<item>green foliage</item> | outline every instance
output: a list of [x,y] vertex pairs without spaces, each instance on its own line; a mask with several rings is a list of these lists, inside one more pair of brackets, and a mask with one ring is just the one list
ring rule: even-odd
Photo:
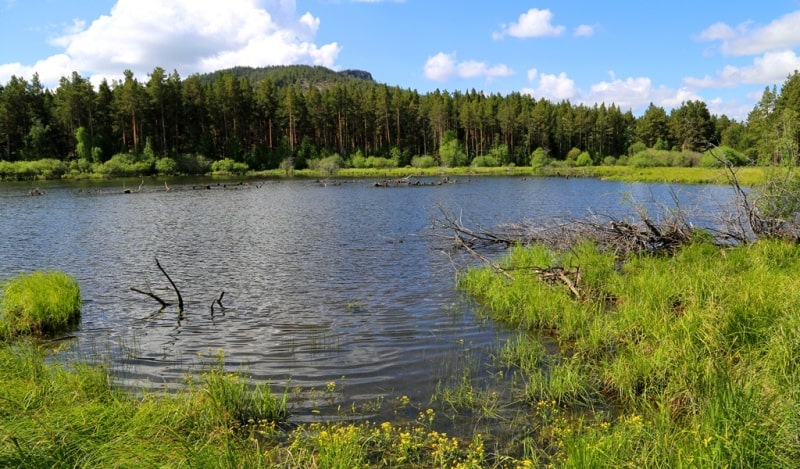
[[746,156],[741,152],[729,147],[722,146],[720,147],[710,149],[703,153],[700,162],[701,166],[706,167],[721,167],[728,164],[735,166],[743,166],[748,164],[749,162]]
[[500,166],[499,162],[494,156],[488,155],[481,156],[475,157],[471,163],[471,166],[476,167],[495,167]]
[[350,156],[350,166],[354,168],[366,168],[366,159],[360,149]]
[[[496,164],[485,164],[485,166],[498,166],[508,164],[512,162],[510,151],[508,145],[497,145],[491,149],[488,155],[485,155],[492,158]],[[491,163],[490,159],[487,163]]]
[[540,168],[549,164],[551,160],[549,156],[548,152],[541,147],[537,147],[531,155],[530,160],[530,165],[534,168]]
[[107,161],[97,166],[95,171],[104,176],[111,177],[127,177],[142,176],[152,174],[154,167],[155,160],[132,154],[118,154],[113,156]]
[[61,272],[47,271],[17,276],[7,281],[2,288],[2,297],[0,301],[0,337],[8,337],[19,334],[39,334],[57,332],[67,329],[76,322],[80,314],[81,302],[79,285],[73,277]]
[[581,152],[577,158],[575,165],[580,167],[587,166],[591,166],[593,163],[591,156],[588,152]]
[[384,169],[389,168],[393,168],[397,167],[397,161],[393,159],[375,156],[371,156],[366,158],[364,167],[369,168]]
[[576,161],[581,153],[582,153],[580,149],[575,147],[573,147],[567,152],[566,159],[568,159],[574,161]]
[[211,165],[211,171],[216,174],[239,175],[246,173],[249,169],[247,164],[234,161],[233,159],[225,158],[225,159],[214,161]]
[[322,172],[329,176],[333,176],[342,165],[342,160],[338,153],[324,158],[310,161],[309,160],[308,165],[310,169]]
[[436,161],[433,156],[427,155],[421,156],[416,156],[411,159],[411,166],[415,168],[431,168],[436,166]]
[[75,138],[77,143],[76,148],[76,154],[80,160],[81,159],[88,161],[92,161],[92,146],[89,132],[85,127],[81,126],[75,132]]
[[661,167],[687,167],[696,166],[699,161],[699,154],[691,152],[681,151],[673,151],[648,149],[635,154],[629,158],[627,164],[636,168]]
[[199,154],[183,154],[176,158],[177,170],[180,173],[192,175],[203,175],[211,170],[212,161],[204,156]]
[[618,159],[612,156],[608,156],[603,159],[603,164],[607,166],[613,166],[617,164],[618,163]]
[[157,174],[162,175],[174,175],[178,173],[178,163],[174,159],[167,157],[156,159],[155,164],[155,170]]
[[56,179],[60,178],[67,173],[68,167],[66,163],[56,159],[42,159],[33,161],[24,161],[10,162],[0,161],[0,180],[24,180],[47,179]]
[[217,420],[214,425],[226,427],[230,426],[232,422],[242,426],[264,421],[278,422],[286,419],[288,415],[286,405],[286,393],[279,397],[272,394],[269,385],[261,384],[253,386],[249,384],[242,373],[225,373],[223,356],[218,356],[218,362],[202,375],[203,389],[210,400],[209,417]]
[[667,151],[671,149],[668,140],[660,138],[658,138],[652,148],[655,150]]
[[443,166],[454,167],[460,167],[466,165],[466,155],[458,140],[453,132],[447,132],[439,149],[439,154],[440,160]]
[[648,150],[646,144],[640,141],[638,141],[628,147],[627,156],[631,156],[637,153]]

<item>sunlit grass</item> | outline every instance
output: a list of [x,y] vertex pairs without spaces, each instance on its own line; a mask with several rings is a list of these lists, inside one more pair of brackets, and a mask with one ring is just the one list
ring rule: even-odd
[[[471,271],[460,278],[460,285],[486,305],[492,316],[528,331],[501,349],[502,362],[515,366],[529,403],[548,402],[565,411],[560,419],[544,422],[541,432],[561,437],[539,444],[538,461],[582,467],[783,467],[800,457],[796,437],[800,432],[798,413],[800,348],[796,335],[800,330],[800,246],[778,241],[760,241],[751,245],[722,249],[703,242],[685,247],[673,255],[641,255],[616,265],[611,255],[584,246],[559,255],[538,247],[514,250],[502,264],[515,274],[513,282],[489,268]],[[542,281],[530,265],[546,266],[555,264],[580,266],[585,280],[580,287],[593,293],[576,301],[565,286]],[[544,353],[536,334],[550,336],[559,346],[558,352]]]
[[67,274],[60,272],[45,272],[39,271],[11,278],[3,286],[0,301],[0,337],[7,337],[18,334],[37,334],[57,332],[66,329],[75,323],[79,317],[81,306],[80,288],[76,280]]

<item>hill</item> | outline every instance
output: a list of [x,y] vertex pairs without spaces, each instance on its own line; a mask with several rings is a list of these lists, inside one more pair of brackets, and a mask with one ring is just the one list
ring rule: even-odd
[[320,66],[298,65],[280,65],[282,66],[252,67],[241,66],[200,75],[201,79],[205,82],[214,82],[227,73],[240,78],[246,78],[253,84],[269,78],[278,87],[294,84],[299,84],[305,87],[313,87],[324,88],[335,83],[352,80],[357,80],[375,83],[370,72],[359,70],[352,70],[336,71]]

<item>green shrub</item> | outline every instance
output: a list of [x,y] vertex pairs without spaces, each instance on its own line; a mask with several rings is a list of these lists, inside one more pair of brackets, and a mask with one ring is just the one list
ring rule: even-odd
[[132,154],[117,154],[104,163],[97,166],[97,172],[108,177],[129,177],[147,175],[153,173],[154,160],[136,155]]
[[164,175],[172,175],[177,174],[178,170],[178,164],[174,159],[167,157],[156,159],[155,166],[155,170],[157,174]]
[[540,147],[538,147],[531,155],[531,166],[534,168],[540,168],[550,163],[550,158],[546,150]]
[[730,147],[722,146],[721,147],[710,149],[703,153],[700,160],[701,167],[721,167],[724,163],[728,163],[734,166],[743,166],[748,164],[748,157],[743,153]]
[[580,153],[576,161],[576,166],[590,166],[594,163],[589,152],[585,152]]
[[370,168],[377,168],[379,169],[392,168],[397,166],[397,161],[389,158],[371,156],[365,159],[365,167]]
[[473,159],[471,165],[475,167],[496,167],[500,165],[497,159],[490,155],[485,155],[483,156],[479,156]]
[[199,175],[207,173],[211,170],[212,161],[203,155],[199,154],[183,154],[176,158],[179,173],[194,175]]
[[640,141],[632,144],[628,147],[628,155],[633,155],[642,151],[646,151],[647,147],[645,143],[644,143]]
[[243,174],[247,172],[249,168],[247,165],[248,164],[237,162],[229,158],[224,159],[215,161],[211,164],[211,172],[218,174]]
[[416,156],[411,159],[411,166],[417,168],[430,168],[436,166],[436,162],[433,156],[427,155],[420,156]]
[[57,332],[68,328],[79,318],[81,301],[79,285],[74,278],[62,272],[42,271],[12,278],[3,285],[3,292],[0,304],[0,336],[8,337],[19,334],[37,334]]

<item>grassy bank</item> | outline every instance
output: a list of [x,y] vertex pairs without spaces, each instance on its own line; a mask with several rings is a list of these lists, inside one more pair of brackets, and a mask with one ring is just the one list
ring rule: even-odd
[[[114,387],[106,368],[79,363],[62,363],[47,359],[59,351],[48,349],[55,342],[22,336],[28,334],[43,336],[70,328],[80,311],[80,292],[74,278],[59,272],[36,272],[13,278],[4,284],[0,315],[0,330],[4,331],[0,343],[0,467],[48,468],[53,467],[177,467],[284,468],[431,467],[484,467],[483,441],[478,435],[467,441],[449,437],[434,428],[435,413],[431,408],[420,412],[417,420],[400,424],[387,422],[318,423],[295,426],[289,423],[288,393],[274,395],[268,384],[253,384],[243,371],[232,373],[225,369],[222,355],[217,355],[199,376],[188,376],[184,386],[174,394],[145,393],[137,398]],[[410,401],[406,398],[397,401],[395,410],[407,415]],[[336,389],[332,382],[322,396]]]
[[114,388],[104,368],[75,364],[69,366],[46,363],[47,351],[32,342],[0,343],[0,467],[77,467],[84,468],[107,467],[306,468],[411,467],[484,467],[485,457],[479,435],[467,442],[455,439],[433,429],[435,414],[429,410],[421,412],[417,420],[403,424],[365,422],[315,423],[295,426],[288,423],[287,395],[273,395],[267,385],[254,386],[243,373],[226,373],[220,360],[173,395],[147,394],[134,398]]
[[[474,369],[446,379],[429,402],[413,403],[402,397],[387,403],[396,418],[374,422],[344,410],[336,422],[292,424],[291,394],[274,394],[268,385],[251,383],[244,372],[225,370],[221,356],[210,357],[205,371],[188,379],[180,390],[168,395],[147,392],[134,396],[117,390],[104,367],[52,361],[51,343],[18,337],[0,342],[0,467],[278,467],[291,468],[418,467],[792,467],[800,457],[800,341],[800,245],[770,240],[723,250],[702,240],[667,256],[643,255],[621,260],[585,242],[562,254],[538,246],[514,249],[500,264],[512,278],[489,268],[470,270],[459,277],[459,286],[480,301],[493,318],[520,332],[498,348],[490,380],[484,370]],[[562,266],[575,283],[545,273]],[[445,433],[445,428],[458,429],[458,438]]]
[[77,322],[80,312],[81,304],[80,287],[73,277],[61,272],[35,272],[18,276],[9,280],[3,284],[0,299],[0,339],[22,334],[32,334],[37,335],[65,330]]
[[[513,281],[491,269],[473,270],[460,279],[460,286],[483,302],[492,316],[525,332],[519,339],[508,343],[500,355],[515,372],[518,394],[527,401],[539,426],[524,456],[539,463],[570,467],[791,467],[799,458],[800,347],[797,338],[800,333],[800,247],[794,244],[762,241],[752,245],[723,250],[703,242],[688,246],[673,256],[641,256],[619,263],[612,254],[598,252],[591,244],[584,244],[563,255],[537,247],[516,250],[503,262]],[[543,281],[540,270],[555,266],[580,269],[580,300],[565,284]],[[542,339],[556,340],[558,352],[548,351]]]
[[[682,184],[728,184],[729,181],[722,169],[699,167],[670,167],[638,168],[627,166],[603,166],[569,167],[466,167],[446,168],[442,167],[428,168],[388,168],[384,169],[364,168],[343,168],[331,173],[309,169],[292,171],[291,177],[301,177],[315,179],[337,178],[346,179],[372,178],[387,179],[395,179],[409,176],[463,178],[482,176],[557,177],[588,177],[630,182],[644,182]],[[737,170],[737,176],[741,185],[753,185],[763,182],[765,169],[760,167],[745,167]],[[277,170],[250,173],[254,176],[259,177],[282,178],[288,177],[284,171]]]

